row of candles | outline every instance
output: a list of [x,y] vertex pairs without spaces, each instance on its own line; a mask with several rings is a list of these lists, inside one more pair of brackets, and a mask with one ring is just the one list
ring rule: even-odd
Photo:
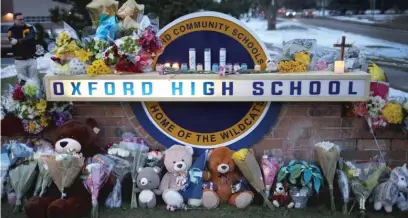
[[[246,63],[238,64],[240,63],[235,63],[234,65],[230,63],[226,63],[226,48],[220,48],[219,53],[219,64],[215,63],[211,64],[211,49],[207,47],[204,51],[204,65],[200,63],[196,63],[196,52],[194,48],[189,48],[189,69],[187,63],[182,63],[180,68],[179,63],[166,63],[163,65],[159,65],[161,64],[156,65],[156,71],[160,71],[161,68],[171,68],[177,71],[181,70],[182,71],[205,71],[210,72],[208,71],[218,72],[220,67],[226,68],[224,70],[229,72],[233,71],[240,71],[238,70],[245,71],[249,69]],[[254,68],[255,71],[261,71],[261,67],[258,63]]]

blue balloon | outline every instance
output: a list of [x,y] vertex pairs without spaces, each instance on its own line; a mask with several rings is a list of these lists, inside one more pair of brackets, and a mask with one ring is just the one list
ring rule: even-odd
[[101,14],[99,17],[99,27],[97,28],[95,37],[100,39],[103,40],[109,41],[111,40],[115,40],[116,33],[119,28],[118,27],[117,22],[117,18],[114,16],[110,16],[106,14]]

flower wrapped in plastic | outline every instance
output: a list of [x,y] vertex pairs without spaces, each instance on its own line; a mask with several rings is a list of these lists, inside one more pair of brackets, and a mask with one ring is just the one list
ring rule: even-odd
[[82,155],[77,153],[73,150],[70,150],[65,153],[54,155],[47,156],[43,156],[42,159],[47,166],[53,180],[56,185],[61,193],[61,198],[65,198],[66,194],[64,191],[67,187],[71,186],[75,179],[81,171],[84,163],[84,159]]
[[9,144],[5,144],[1,146],[1,150],[0,167],[1,178],[0,183],[1,197],[5,193],[5,189],[3,187],[8,175],[8,170],[11,164],[10,158],[9,157],[9,153],[10,149],[8,145]]
[[271,150],[265,150],[261,160],[261,165],[264,179],[265,189],[265,194],[268,199],[270,195],[271,186],[272,187],[275,181],[275,178],[278,172],[283,165],[284,163],[284,158],[276,154],[279,152],[274,152],[277,150],[273,149]]
[[[69,75],[82,75],[86,74],[86,69],[88,65],[86,62],[84,62],[77,58],[73,58],[67,65],[67,72],[71,74],[67,74]],[[65,64],[64,66],[66,66]]]
[[92,201],[92,205],[91,218],[97,218],[99,217],[98,208],[98,200],[99,192],[102,187],[109,177],[111,171],[113,166],[112,165],[106,166],[104,164],[98,163],[91,163],[86,166],[86,174],[84,182],[83,182],[88,191],[90,192]]
[[387,103],[383,109],[382,107],[382,113],[388,122],[388,123],[395,124],[401,124],[404,118],[403,109],[401,105],[396,103]]
[[91,53],[93,58],[96,59],[101,59],[104,57],[104,53],[105,51],[109,46],[109,42],[105,40],[101,40],[97,38],[93,38],[85,42],[85,50]]
[[23,202],[22,202],[27,192],[32,185],[35,180],[37,173],[36,169],[37,165],[37,161],[31,161],[27,158],[24,162],[9,171],[10,182],[12,186],[15,191],[17,196],[14,211],[16,213],[20,212],[22,208]]
[[11,163],[10,162],[10,167],[13,167],[17,165],[22,161],[26,159],[31,159],[29,158],[33,157],[34,153],[33,149],[29,147],[25,144],[20,142],[17,140],[10,140],[7,145],[9,148],[10,149],[9,154],[10,159]]
[[120,54],[131,55],[135,54],[139,52],[140,48],[138,41],[139,37],[134,35],[130,36],[126,36],[116,40],[115,43],[118,46]]
[[356,197],[356,202],[358,202],[360,207],[360,212],[365,215],[365,205],[366,201],[371,194],[374,188],[378,183],[381,176],[386,168],[385,163],[377,160],[379,158],[375,157],[372,161],[364,163],[353,163],[350,161],[346,161],[343,169],[349,180],[352,191]]
[[235,152],[234,153],[232,157],[235,163],[243,175],[257,192],[261,194],[267,207],[273,210],[274,208],[273,206],[265,194],[266,189],[264,183],[261,170],[259,165],[252,150],[248,149],[240,149],[239,151]]
[[52,148],[51,144],[47,143],[45,143],[36,147],[36,150],[34,154],[34,160],[36,160],[38,165],[39,171],[39,175],[38,175],[33,196],[43,196],[46,192],[47,188],[51,185],[52,181],[52,178],[47,166],[42,159],[43,156],[54,155],[55,153],[54,149]]
[[343,201],[343,207],[342,211],[343,215],[348,215],[348,203],[350,199],[350,187],[349,180],[343,169],[344,160],[341,158],[340,158],[338,163],[339,167],[337,168],[340,168],[336,170],[337,176],[337,181],[342,195]]
[[102,59],[99,59],[92,62],[92,64],[87,67],[86,71],[89,76],[104,75],[110,74],[113,72],[111,68],[107,65],[105,63]]
[[139,44],[144,52],[150,54],[151,57],[154,57],[161,54],[162,50],[162,43],[160,39],[156,36],[156,33],[151,26],[146,28],[145,28],[141,36],[138,40]]
[[336,209],[334,199],[334,186],[333,186],[337,163],[340,157],[340,150],[339,146],[338,146],[333,143],[324,141],[315,144],[315,150],[316,154],[324,175],[329,185],[331,204],[331,208],[334,213]]
[[163,167],[163,160],[164,155],[163,152],[157,150],[153,150],[147,153],[146,163],[145,165],[149,167],[156,167],[158,169],[162,169]]

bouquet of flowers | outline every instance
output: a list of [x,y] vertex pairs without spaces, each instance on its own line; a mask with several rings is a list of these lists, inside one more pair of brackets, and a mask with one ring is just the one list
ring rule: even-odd
[[[113,174],[116,178],[116,182],[114,187],[112,191],[109,195],[104,204],[109,208],[120,208],[122,201],[121,188],[122,188],[121,184],[125,176],[130,173],[131,165],[128,161],[122,158],[127,158],[130,154],[129,152],[120,148],[113,148],[116,150],[109,150],[109,152],[122,157],[120,158],[115,156],[109,155],[104,155],[98,154],[91,158],[88,163],[100,163],[106,166],[113,166],[112,171]],[[125,153],[123,156],[123,152]]]
[[24,197],[26,193],[33,183],[35,179],[37,174],[36,170],[37,164],[35,161],[31,161],[28,159],[13,169],[12,168],[9,172],[10,182],[12,186],[16,193],[16,202],[14,210],[17,213],[21,211],[22,200]]
[[316,154],[324,175],[329,185],[330,192],[331,206],[332,211],[335,212],[336,208],[335,208],[333,184],[336,171],[336,166],[338,161],[340,157],[340,148],[336,145],[334,143],[328,142],[323,141],[316,144],[315,145],[315,150]]
[[52,180],[52,178],[47,166],[42,159],[43,156],[55,155],[55,152],[51,146],[43,145],[42,145],[37,148],[37,150],[34,154],[34,158],[37,162],[39,169],[39,173],[36,184],[33,196],[43,196],[45,193],[47,189],[51,184]]
[[356,197],[356,201],[358,201],[360,208],[360,212],[365,215],[365,203],[367,199],[371,194],[374,188],[378,183],[378,181],[381,176],[386,168],[385,163],[378,161],[376,156],[372,161],[365,163],[360,163],[358,164],[347,161],[344,164],[344,171],[347,176],[349,181],[351,185],[351,189]]
[[70,150],[66,152],[61,154],[42,157],[42,159],[47,166],[53,180],[56,185],[61,193],[61,198],[63,198],[67,195],[65,194],[64,189],[71,186],[77,176],[81,171],[84,164],[84,159],[82,154],[77,154],[74,150]]
[[163,159],[164,155],[163,152],[157,150],[153,150],[147,153],[146,164],[147,167],[155,167],[161,171],[161,170],[163,167]]
[[267,207],[273,210],[274,208],[273,206],[265,194],[266,189],[264,184],[261,170],[252,150],[248,149],[242,149],[236,152],[235,151],[232,157],[235,163],[238,167],[243,175],[257,192],[260,193],[264,200]]
[[273,148],[273,150],[265,150],[261,162],[262,170],[264,178],[265,190],[265,194],[268,199],[270,195],[270,191],[275,179],[276,175],[281,167],[283,166],[284,162],[283,158],[276,155]]
[[111,170],[113,166],[111,165],[108,167],[100,163],[91,163],[86,166],[86,174],[87,172],[86,178],[84,182],[84,184],[87,189],[91,194],[92,200],[92,207],[91,218],[97,218],[99,217],[98,212],[98,200],[99,192],[103,185],[107,180],[110,174]]
[[348,213],[348,204],[350,197],[350,186],[349,181],[347,176],[343,170],[343,164],[344,162],[342,158],[340,158],[339,163],[339,169],[337,170],[336,171],[338,179],[337,179],[339,187],[340,188],[343,199],[343,209],[342,211],[343,215],[347,215]]

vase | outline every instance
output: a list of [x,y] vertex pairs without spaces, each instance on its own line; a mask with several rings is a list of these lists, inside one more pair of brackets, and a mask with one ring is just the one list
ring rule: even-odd
[[309,198],[312,194],[312,189],[308,187],[302,187],[293,186],[289,187],[289,194],[291,198],[295,205],[294,204],[294,208],[305,208],[307,204]]

